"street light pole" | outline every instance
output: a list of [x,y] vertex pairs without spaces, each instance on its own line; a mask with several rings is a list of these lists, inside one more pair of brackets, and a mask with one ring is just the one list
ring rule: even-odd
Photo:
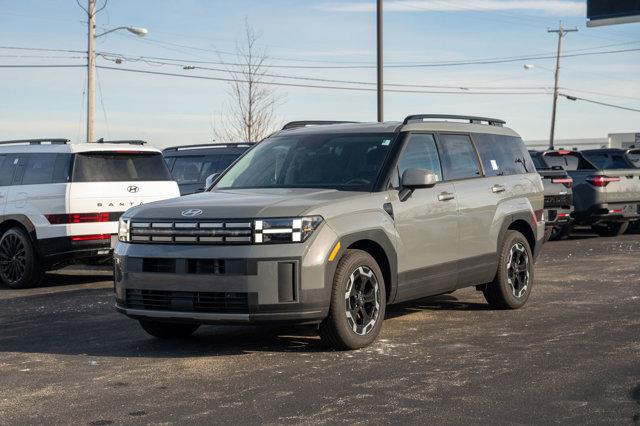
[[88,40],[87,63],[87,114],[86,141],[91,143],[94,139],[95,105],[95,28],[95,0],[88,0],[88,7],[87,11],[88,19]]
[[555,73],[554,82],[553,102],[552,109],[551,125],[549,145],[549,149],[553,150],[554,148],[555,127],[557,107],[557,102],[559,94],[559,84],[560,62],[562,47],[562,41],[567,32],[577,32],[578,28],[570,29],[564,29],[561,21],[559,27],[557,30],[548,29],[548,33],[558,33],[558,42]]
[[377,16],[377,122],[384,122],[384,108],[383,97],[384,93],[383,84],[383,0],[377,0],[377,10],[376,8]]

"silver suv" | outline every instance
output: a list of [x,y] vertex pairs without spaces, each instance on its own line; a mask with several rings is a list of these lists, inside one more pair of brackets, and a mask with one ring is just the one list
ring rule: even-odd
[[188,336],[202,324],[270,323],[275,322],[318,324],[321,337],[332,348],[353,349],[369,345],[380,332],[387,305],[473,286],[482,292],[492,307],[513,309],[525,305],[534,281],[533,265],[544,239],[543,184],[520,137],[500,120],[477,117],[433,115],[413,115],[401,122],[336,124],[296,122],[251,148],[222,175],[208,192],[136,207],[126,212],[120,221],[119,242],[115,249],[115,288],[117,309],[140,322],[147,333],[164,339]]

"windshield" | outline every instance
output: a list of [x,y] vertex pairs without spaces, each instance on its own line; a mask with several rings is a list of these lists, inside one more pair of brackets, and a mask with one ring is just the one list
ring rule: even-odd
[[217,189],[236,188],[324,188],[349,191],[372,191],[394,139],[395,134],[305,134],[269,138],[259,144],[236,163],[220,180],[216,186]]
[[135,181],[172,181],[171,177],[161,154],[152,152],[89,152],[76,154],[72,182],[112,182]]

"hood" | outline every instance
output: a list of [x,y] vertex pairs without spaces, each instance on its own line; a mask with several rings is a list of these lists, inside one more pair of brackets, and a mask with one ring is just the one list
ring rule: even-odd
[[[215,219],[273,217],[295,217],[303,215],[312,208],[350,197],[362,195],[362,192],[350,192],[327,189],[296,189],[250,189],[218,190],[190,195],[154,203],[147,204],[131,209],[125,216],[146,219],[174,219],[179,218],[200,219]],[[190,209],[202,210],[202,213],[191,217],[181,214]]]

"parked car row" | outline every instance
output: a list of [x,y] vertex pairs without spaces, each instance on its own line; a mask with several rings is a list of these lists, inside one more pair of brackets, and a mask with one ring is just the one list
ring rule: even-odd
[[137,320],[148,333],[159,338],[187,337],[203,324],[282,323],[316,324],[323,341],[338,349],[356,349],[370,344],[379,334],[387,305],[475,286],[493,307],[515,309],[525,305],[534,284],[534,263],[546,238],[560,239],[570,232],[573,224],[590,225],[603,234],[623,232],[630,222],[640,220],[640,169],[634,168],[640,158],[637,151],[563,151],[529,152],[518,134],[496,118],[421,114],[406,117],[401,123],[292,122],[259,144],[240,143],[173,147],[161,152],[135,140],[76,145],[56,139],[0,142],[0,281],[13,288],[36,286],[45,271],[74,261],[113,257],[116,309]]
[[625,233],[628,229],[637,230],[640,219],[640,149],[625,150],[609,148],[583,151],[555,150],[532,153],[532,157],[545,184],[545,207],[547,214],[549,230],[546,235],[551,239],[560,239],[569,235],[574,225],[589,226],[597,233],[603,236],[616,236]]

